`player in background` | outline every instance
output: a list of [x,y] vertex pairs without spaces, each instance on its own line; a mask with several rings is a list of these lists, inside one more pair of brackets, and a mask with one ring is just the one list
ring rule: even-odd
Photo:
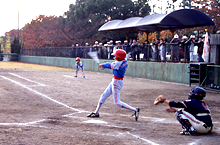
[[108,97],[112,94],[113,96],[114,103],[118,106],[122,108],[124,108],[130,110],[134,112],[132,116],[135,116],[135,120],[137,121],[139,116],[140,108],[136,108],[132,107],[125,103],[121,101],[120,100],[120,91],[123,86],[123,80],[128,64],[126,58],[126,53],[125,51],[121,49],[117,49],[112,55],[116,57],[115,58],[116,61],[111,63],[107,63],[99,64],[99,66],[101,69],[105,69],[105,68],[114,70],[113,71],[113,76],[112,80],[101,96],[100,98],[97,106],[95,112],[93,112],[86,117],[99,117],[99,113],[100,109],[105,102]]
[[[189,99],[182,102],[176,102],[167,100],[164,98],[163,100],[165,101],[160,102],[160,103],[164,102],[170,106],[170,108],[165,111],[172,112],[176,112],[175,115],[177,119],[180,123],[181,124],[183,129],[181,133],[179,134],[186,135],[203,134],[211,132],[213,127],[211,116],[211,113],[208,107],[203,100],[206,95],[206,91],[202,88],[200,87],[196,87],[192,89],[191,90],[188,98]],[[171,107],[179,108],[184,108],[182,109],[177,111],[177,110],[173,108]]]
[[76,73],[75,77],[77,77],[79,70],[82,70],[83,78],[85,78],[84,67],[81,61],[80,62],[80,57],[78,57],[77,56],[75,65],[76,67]]

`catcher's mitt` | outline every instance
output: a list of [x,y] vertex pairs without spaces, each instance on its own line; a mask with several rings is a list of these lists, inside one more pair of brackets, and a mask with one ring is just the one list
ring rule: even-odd
[[169,112],[176,112],[177,110],[175,108],[171,107],[169,108],[167,108],[166,111]]
[[159,105],[157,104],[162,103],[166,100],[164,96],[162,95],[161,95],[157,97],[154,102],[154,105]]

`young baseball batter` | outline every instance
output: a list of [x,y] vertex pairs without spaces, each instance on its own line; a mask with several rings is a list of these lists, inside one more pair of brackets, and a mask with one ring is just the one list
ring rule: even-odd
[[123,85],[123,80],[128,64],[126,59],[126,53],[125,51],[121,49],[117,49],[112,55],[116,57],[115,58],[116,61],[111,63],[107,63],[99,64],[99,67],[102,69],[106,68],[108,69],[112,69],[113,71],[113,77],[111,82],[101,96],[96,109],[95,112],[93,112],[86,117],[99,117],[99,111],[101,107],[105,102],[108,97],[112,94],[113,96],[114,103],[118,106],[122,108],[124,108],[132,111],[135,113],[131,116],[135,116],[135,120],[137,121],[139,116],[140,108],[136,108],[132,107],[125,103],[121,101],[120,100],[120,91]]
[[79,70],[82,70],[83,78],[85,78],[84,67],[82,63],[82,61],[81,63],[79,56],[78,58],[77,56],[75,65],[76,67],[76,73],[75,77],[77,77]]
[[[182,132],[180,132],[180,134],[185,135],[202,134],[206,133],[211,132],[211,131],[213,127],[211,116],[211,113],[208,107],[203,100],[206,95],[206,91],[202,88],[200,87],[196,87],[192,89],[191,90],[188,98],[189,99],[182,102],[177,102],[166,100],[162,95],[157,98],[160,102],[161,103],[165,102],[167,104],[172,108],[167,109],[168,112],[176,112],[175,115],[178,121],[179,121],[183,128]],[[184,108],[178,111],[172,107],[180,108]]]

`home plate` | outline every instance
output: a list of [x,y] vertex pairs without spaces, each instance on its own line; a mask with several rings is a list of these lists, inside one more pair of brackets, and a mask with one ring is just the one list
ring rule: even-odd
[[88,123],[101,124],[107,124],[107,122],[100,120],[86,120],[88,121],[83,121],[84,123]]

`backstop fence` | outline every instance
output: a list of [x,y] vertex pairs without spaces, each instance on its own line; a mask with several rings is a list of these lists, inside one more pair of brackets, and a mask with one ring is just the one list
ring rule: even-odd
[[[147,44],[148,45],[140,45],[139,44],[137,48],[133,48],[126,45],[122,45],[102,46],[89,46],[67,47],[57,47],[41,48],[25,49],[21,49],[20,54],[20,55],[39,56],[60,57],[67,57],[74,58],[79,57],[84,58],[88,58],[90,57],[86,54],[89,52],[93,51],[97,51],[98,53],[98,57],[101,59],[113,59],[112,53],[117,49],[122,49],[124,50],[128,53],[130,53],[130,60],[154,61],[158,61],[158,62],[162,61],[185,62],[189,62],[189,56],[190,51],[189,51],[187,46],[182,47],[178,47],[177,50],[175,50],[178,54],[171,60],[171,51],[173,46],[179,46],[179,44],[177,43],[166,43],[162,48]],[[196,62],[197,60],[197,48],[195,45],[193,53],[193,59],[192,61]]]

